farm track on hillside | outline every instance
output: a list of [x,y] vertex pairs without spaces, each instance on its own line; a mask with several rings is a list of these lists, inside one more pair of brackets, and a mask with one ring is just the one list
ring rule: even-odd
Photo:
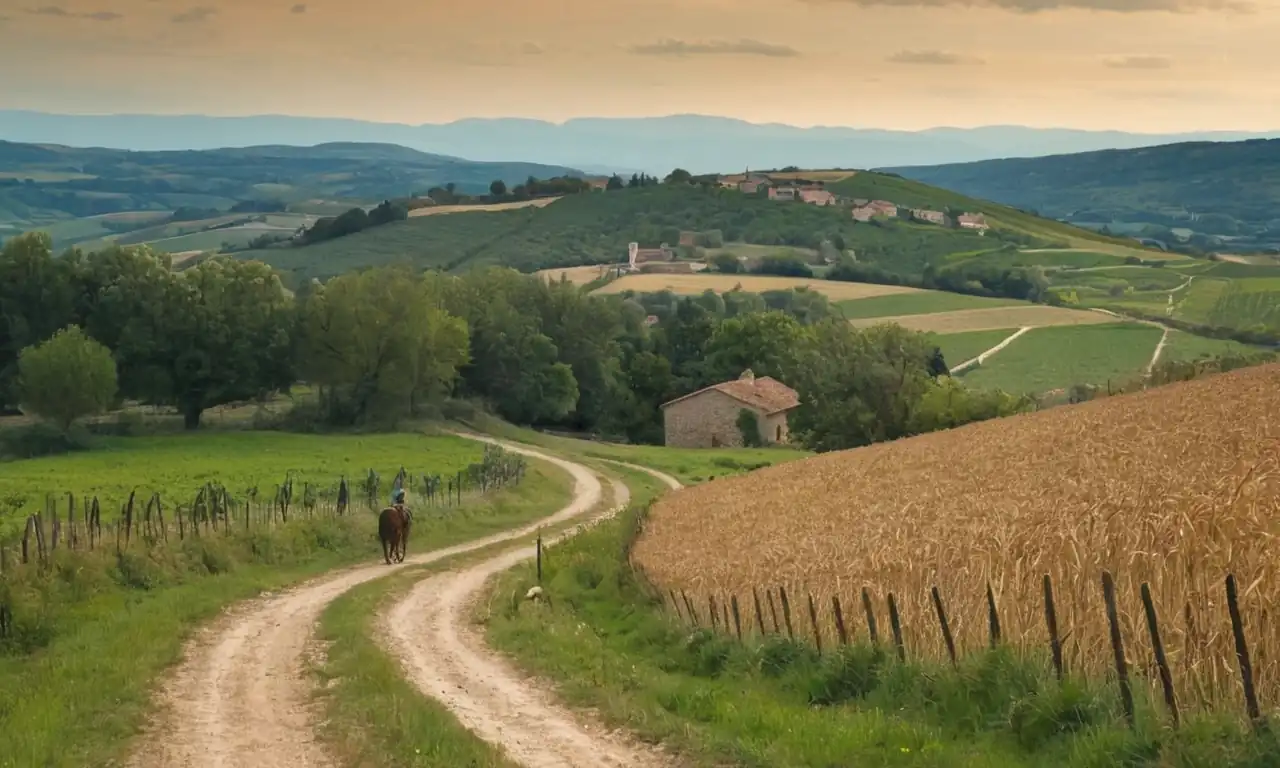
[[[314,736],[315,721],[306,670],[316,622],[323,609],[341,594],[358,585],[399,571],[403,567],[426,564],[533,534],[541,526],[569,521],[594,507],[601,497],[601,485],[585,467],[502,441],[506,449],[544,459],[570,470],[577,480],[574,502],[551,516],[525,526],[455,546],[409,557],[402,565],[389,567],[380,562],[338,571],[290,589],[238,605],[202,631],[190,642],[184,659],[160,690],[163,713],[144,736],[127,764],[132,768],[193,768],[197,766],[254,766],[258,768],[311,768],[335,765]],[[581,743],[588,747],[601,737],[582,731]],[[628,766],[658,764],[627,759]],[[465,434],[471,439],[500,442]],[[543,762],[532,765],[560,765]]]
[[[529,768],[644,768],[670,765],[672,761],[660,749],[637,744],[620,734],[610,733],[557,705],[549,693],[539,689],[484,645],[483,636],[467,623],[470,610],[490,577],[536,555],[534,546],[523,546],[457,571],[431,576],[416,584],[391,610],[380,625],[384,645],[400,661],[409,680],[425,694],[445,704],[464,725],[485,740],[502,748],[514,761]],[[599,484],[585,467],[531,452],[572,472],[580,485],[595,483],[595,501],[599,501]],[[631,495],[625,485],[614,479],[614,507],[595,520],[610,516],[627,504]],[[663,473],[620,462],[613,462],[652,474],[673,489],[681,486],[677,480]],[[574,502],[585,511],[591,507],[582,496]],[[572,536],[577,530],[569,530],[547,543]]]

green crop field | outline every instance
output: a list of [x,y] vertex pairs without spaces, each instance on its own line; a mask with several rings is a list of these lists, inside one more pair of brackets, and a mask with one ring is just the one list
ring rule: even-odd
[[920,291],[920,292],[896,294],[841,301],[836,304],[839,311],[848,319],[861,319],[907,315],[916,315],[972,309],[984,309],[1027,304],[1018,300],[981,297],[962,294],[936,291]]
[[1113,254],[1074,249],[1034,249],[1017,251],[1000,250],[977,254],[963,254],[955,256],[954,261],[969,261],[995,267],[1023,267],[1038,266],[1048,268],[1080,269],[1124,265],[1124,258]]
[[1131,287],[1138,292],[1172,290],[1186,283],[1189,276],[1184,273],[1172,271],[1166,268],[1159,268],[1136,266],[1119,266],[1110,268],[1081,271],[1066,270],[1053,273],[1051,281],[1055,286],[1091,287],[1107,290],[1114,286]]
[[998,344],[1018,330],[1015,328],[1005,329],[974,331],[943,335],[932,333],[928,334],[931,342],[939,346],[948,365],[955,366],[975,357]]
[[1258,326],[1280,329],[1280,277],[1246,277],[1232,280],[1219,295],[1208,315],[1209,324],[1228,328],[1252,328]]
[[1043,393],[1080,384],[1104,385],[1110,380],[1117,384],[1126,383],[1144,372],[1162,335],[1161,328],[1135,323],[1108,323],[1095,325],[1036,328],[1025,334],[981,366],[962,373],[964,384],[977,388],[998,389],[1013,393]]
[[378,472],[386,489],[402,465],[412,474],[450,474],[480,459],[483,447],[473,441],[450,436],[385,435],[371,436],[320,436],[267,432],[213,432],[208,434],[104,439],[102,447],[88,452],[52,457],[0,463],[0,484],[6,499],[24,499],[26,508],[42,508],[47,493],[63,499],[69,491],[79,497],[98,495],[105,517],[113,516],[134,489],[144,501],[155,491],[170,505],[189,502],[206,482],[219,482],[235,495],[253,487],[270,496],[292,471],[297,485],[310,481],[326,492],[334,491],[343,475],[358,488],[371,468]]
[[1233,341],[1207,338],[1171,329],[1160,357],[1160,361],[1188,361],[1231,354],[1244,354],[1261,351],[1261,348],[1243,344]]
[[1220,297],[1229,287],[1230,283],[1226,280],[1197,277],[1185,291],[1180,292],[1175,299],[1176,305],[1174,317],[1178,319],[1201,324],[1208,324],[1210,316],[1214,311]]

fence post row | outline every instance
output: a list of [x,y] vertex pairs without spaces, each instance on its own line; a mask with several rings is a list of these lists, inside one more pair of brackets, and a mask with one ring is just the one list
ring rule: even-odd
[[[101,516],[101,500],[96,496],[77,497],[66,491],[66,517],[62,517],[60,495],[46,494],[42,511],[26,515],[22,529],[12,540],[0,541],[0,573],[35,562],[44,568],[57,548],[94,551],[102,545],[104,528]],[[192,503],[172,507],[178,540],[220,530],[229,536],[236,515],[243,513],[245,530],[251,530],[255,521],[273,525],[278,513],[280,522],[287,523],[294,508],[295,471],[289,471],[269,503],[257,503],[258,488],[246,489],[242,505],[224,485],[210,481],[197,491]],[[142,505],[135,487],[121,504],[119,517],[108,525],[108,535],[114,535],[117,553],[123,552],[140,539],[148,548],[170,540],[163,496],[154,491]],[[461,491],[469,485],[487,493],[524,480],[526,460],[497,446],[486,446],[482,460],[467,467],[449,481],[459,491],[456,500],[461,503]],[[309,518],[319,510],[340,516],[349,512],[351,490],[346,476],[339,479],[336,504],[322,499],[316,486],[304,482],[301,507]],[[441,476],[425,474],[422,488],[429,503],[441,501]],[[377,506],[378,474],[371,469],[364,485],[372,508]],[[396,480],[406,488],[413,480],[403,466]],[[8,546],[14,545],[16,557],[10,562]]]

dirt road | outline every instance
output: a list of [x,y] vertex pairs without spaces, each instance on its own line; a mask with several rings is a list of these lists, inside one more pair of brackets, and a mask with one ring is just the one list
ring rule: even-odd
[[[501,747],[515,761],[528,768],[646,768],[669,765],[672,761],[656,748],[642,745],[569,713],[484,645],[483,638],[467,622],[468,609],[490,577],[534,556],[535,549],[528,545],[454,572],[429,577],[416,585],[385,617],[381,629],[388,648],[399,658],[408,678],[425,694],[445,704],[465,726],[485,740]],[[508,450],[517,450],[556,463],[572,473],[581,485],[595,480],[585,467],[510,445]],[[630,501],[628,487],[614,480],[614,513]],[[674,489],[681,486],[675,478],[641,467],[625,465],[652,474]]]
[[[314,723],[309,705],[310,682],[304,674],[305,654],[318,618],[326,605],[351,588],[408,566],[425,564],[501,542],[529,536],[540,526],[566,521],[597,506],[603,491],[596,477],[579,465],[544,457],[572,472],[576,482],[574,502],[550,517],[528,526],[444,549],[409,557],[403,565],[389,567],[381,562],[340,571],[283,592],[243,603],[202,631],[188,646],[186,657],[161,690],[164,715],[144,737],[128,764],[133,768],[194,768],[199,767],[308,768],[333,765],[313,736]],[[542,454],[504,443],[509,449],[542,458]],[[489,442],[494,440],[464,435]]]

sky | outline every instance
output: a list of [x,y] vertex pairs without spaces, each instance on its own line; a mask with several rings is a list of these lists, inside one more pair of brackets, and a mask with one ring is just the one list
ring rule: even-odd
[[519,116],[559,121],[573,117],[714,114],[760,122],[904,129],[1001,124],[1156,132],[1280,129],[1280,77],[1274,76],[1274,45],[1280,38],[1280,0],[359,0],[0,0],[0,107],[76,113],[278,114],[351,117],[388,122],[445,122],[466,117]]

